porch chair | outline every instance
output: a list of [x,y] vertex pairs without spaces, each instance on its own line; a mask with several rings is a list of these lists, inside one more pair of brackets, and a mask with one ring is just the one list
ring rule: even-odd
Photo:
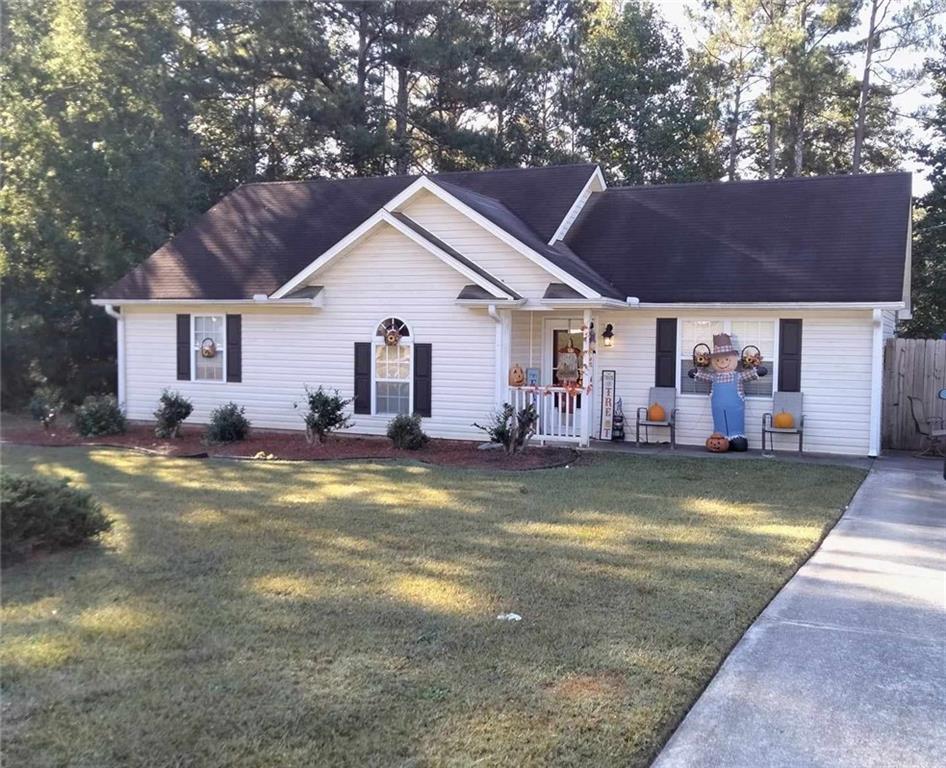
[[914,396],[908,396],[911,408],[911,414],[918,434],[925,438],[925,444],[922,450],[915,455],[919,457],[938,457],[944,455],[943,445],[946,441],[946,430],[942,416],[927,417],[924,403],[921,398]]
[[[803,455],[803,437],[804,427],[803,396],[801,392],[776,392],[773,396],[773,403],[772,412],[765,413],[762,418],[762,453],[766,454],[767,441],[765,436],[769,435],[768,445],[770,456],[775,454],[774,435],[778,434],[787,435],[798,435],[798,454]],[[793,426],[789,428],[780,428],[773,425],[773,414],[788,412],[793,418]]]
[[[648,405],[637,409],[636,428],[636,445],[640,447],[640,437],[641,427],[645,427],[645,442],[649,442],[649,427],[669,427],[671,449],[675,449],[676,388],[672,387],[650,387]],[[665,410],[665,419],[660,421],[653,421],[648,419],[647,413],[651,405],[657,403]]]

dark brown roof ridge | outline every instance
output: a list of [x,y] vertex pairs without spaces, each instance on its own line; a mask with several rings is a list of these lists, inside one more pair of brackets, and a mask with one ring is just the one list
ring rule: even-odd
[[884,171],[875,173],[843,174],[829,174],[806,176],[785,177],[773,179],[746,179],[703,181],[675,182],[659,184],[647,184],[612,186],[607,187],[603,192],[638,192],[643,190],[672,188],[710,186],[715,187],[731,185],[769,184],[773,185],[797,182],[827,181],[841,179],[872,178],[894,176],[912,176],[912,171]]
[[263,180],[243,182],[233,189],[250,186],[268,186],[301,184],[334,183],[382,179],[417,179],[422,177],[433,178],[474,174],[497,174],[511,172],[538,171],[567,168],[595,168],[598,164],[591,162],[582,163],[564,163],[551,165],[533,166],[522,166],[488,169],[477,169],[415,173],[409,174],[395,174],[364,176],[326,177],[317,177],[305,179],[281,180]]

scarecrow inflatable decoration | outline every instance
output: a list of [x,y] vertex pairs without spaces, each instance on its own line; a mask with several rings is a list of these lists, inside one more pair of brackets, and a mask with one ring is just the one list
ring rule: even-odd
[[733,347],[731,337],[724,333],[713,335],[713,351],[708,355],[703,351],[694,350],[694,366],[687,374],[692,379],[709,382],[711,386],[710,398],[714,425],[714,433],[707,442],[707,448],[712,451],[726,450],[747,451],[748,443],[745,433],[745,403],[744,382],[768,375],[768,369],[761,364],[763,358],[756,347],[748,346],[740,353]]

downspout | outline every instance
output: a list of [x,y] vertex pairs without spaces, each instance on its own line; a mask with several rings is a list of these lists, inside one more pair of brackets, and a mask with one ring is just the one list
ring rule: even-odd
[[883,370],[883,349],[884,345],[883,332],[883,311],[879,309],[874,309],[872,315],[872,350],[870,404],[869,443],[868,456],[873,457],[879,457],[881,446],[882,392]]
[[116,320],[117,342],[117,398],[120,408],[124,411],[126,407],[125,366],[125,325],[124,318],[121,312],[115,309],[114,305],[109,304],[104,307],[106,314]]

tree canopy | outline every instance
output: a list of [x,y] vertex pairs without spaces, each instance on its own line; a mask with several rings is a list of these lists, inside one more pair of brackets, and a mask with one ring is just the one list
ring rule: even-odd
[[[595,160],[614,184],[851,172],[856,143],[860,170],[896,169],[908,147],[891,106],[892,86],[856,79],[844,62],[857,46],[836,37],[851,28],[862,3],[852,0],[706,0],[700,17],[706,44],[689,51],[655,5],[639,0],[519,0],[222,2],[93,0],[12,0],[3,14],[0,102],[2,336],[2,396],[6,405],[18,404],[41,382],[64,387],[70,399],[113,388],[114,323],[88,300],[239,184],[252,181],[471,169]],[[936,170],[923,227],[942,211],[942,146],[924,148]],[[918,254],[943,246],[931,232],[918,226]],[[885,41],[900,33],[884,18],[875,31]],[[942,137],[942,106],[931,119]],[[923,6],[909,18],[925,19]]]

